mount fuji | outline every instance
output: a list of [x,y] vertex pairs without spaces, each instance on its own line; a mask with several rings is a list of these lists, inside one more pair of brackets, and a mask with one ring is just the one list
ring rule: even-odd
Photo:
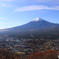
[[7,29],[0,30],[0,34],[3,35],[19,35],[17,36],[28,38],[26,37],[30,38],[31,36],[31,34],[35,36],[36,38],[48,36],[58,36],[59,38],[59,24],[51,23],[40,18],[37,18],[32,21],[28,23],[21,26],[19,26]]

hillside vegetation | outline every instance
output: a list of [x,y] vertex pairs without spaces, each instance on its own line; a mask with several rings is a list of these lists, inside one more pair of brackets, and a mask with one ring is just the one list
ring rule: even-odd
[[36,52],[30,55],[24,55],[20,54],[20,55],[13,52],[9,51],[6,49],[0,49],[0,59],[58,59],[59,52],[54,50],[47,50],[43,52]]

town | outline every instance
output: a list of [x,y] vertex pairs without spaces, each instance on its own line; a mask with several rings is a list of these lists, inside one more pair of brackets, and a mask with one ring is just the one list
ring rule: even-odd
[[50,50],[51,49],[59,51],[59,38],[55,39],[43,39],[45,38],[39,39],[30,38],[32,39],[25,38],[27,39],[16,37],[18,36],[14,37],[6,35],[3,36],[0,36],[0,49],[2,49],[3,48],[13,52],[16,52],[18,54],[31,54],[35,52],[40,52],[38,51],[44,52],[46,50]]

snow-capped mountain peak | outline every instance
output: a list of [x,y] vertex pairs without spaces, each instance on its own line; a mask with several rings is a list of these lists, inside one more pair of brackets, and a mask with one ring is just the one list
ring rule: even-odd
[[32,21],[38,22],[36,21],[42,21],[42,19],[40,18],[36,18]]

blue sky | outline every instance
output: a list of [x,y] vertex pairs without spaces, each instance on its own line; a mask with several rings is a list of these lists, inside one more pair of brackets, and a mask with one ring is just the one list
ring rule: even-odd
[[0,29],[10,28],[13,27],[17,26],[22,25],[31,21],[35,19],[36,18],[41,18],[50,22],[57,23],[59,23],[59,0],[0,0]]

